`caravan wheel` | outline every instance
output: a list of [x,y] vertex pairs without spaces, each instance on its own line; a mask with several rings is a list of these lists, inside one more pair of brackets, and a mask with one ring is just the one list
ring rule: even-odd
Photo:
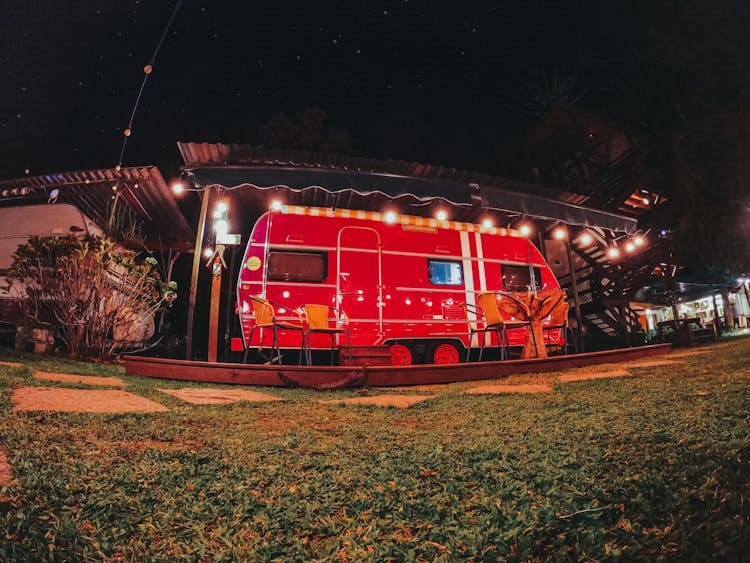
[[391,356],[391,365],[412,365],[413,361],[413,354],[410,348],[406,345],[397,343],[390,346],[388,350]]
[[444,342],[436,345],[432,352],[431,357],[433,363],[438,364],[457,364],[460,360],[460,351],[454,343]]

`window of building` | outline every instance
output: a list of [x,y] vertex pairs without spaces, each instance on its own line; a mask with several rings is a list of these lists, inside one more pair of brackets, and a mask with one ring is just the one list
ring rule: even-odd
[[[529,291],[531,288],[530,267],[526,265],[515,265],[501,264],[502,281],[504,289],[508,291]],[[535,286],[537,290],[542,289],[541,271],[539,267],[533,267]]]
[[318,252],[281,251],[271,250],[268,257],[268,265],[267,276],[269,280],[273,280],[297,282],[324,282],[327,277],[327,254]]
[[462,266],[460,262],[456,261],[432,260],[428,260],[428,268],[430,283],[437,285],[443,285],[458,286],[463,284]]

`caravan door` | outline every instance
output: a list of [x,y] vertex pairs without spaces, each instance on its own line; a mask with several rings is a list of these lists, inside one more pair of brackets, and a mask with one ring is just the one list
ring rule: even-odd
[[375,229],[364,227],[344,227],[338,232],[337,253],[337,307],[349,317],[352,345],[378,345],[383,338],[382,300],[382,269],[380,235]]

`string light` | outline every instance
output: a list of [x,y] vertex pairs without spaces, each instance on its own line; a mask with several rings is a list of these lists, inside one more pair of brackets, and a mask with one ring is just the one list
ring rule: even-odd
[[131,135],[133,126],[133,122],[149,76],[152,72],[156,60],[161,47],[171,25],[174,20],[183,0],[178,0],[176,5],[163,31],[159,41],[149,62],[143,68],[144,76],[134,104],[132,110],[128,124],[123,133],[123,141],[121,147],[120,155],[115,170],[119,172],[124,158],[127,142]]
[[587,232],[586,232],[581,235],[580,240],[581,244],[585,245],[589,245],[593,242],[593,238],[591,234]]
[[397,220],[397,216],[396,212],[390,210],[385,213],[384,218],[385,222],[390,224],[394,224]]
[[564,240],[566,237],[567,233],[565,228],[561,227],[558,227],[553,230],[552,236],[557,240]]
[[532,230],[530,225],[526,223],[520,225],[519,230],[520,234],[525,237],[527,237],[531,234]]
[[607,250],[607,256],[612,259],[617,259],[620,255],[620,251],[615,246],[611,247]]
[[213,214],[214,218],[219,218],[226,215],[228,211],[229,207],[227,200],[221,200],[216,203]]
[[625,248],[626,252],[631,253],[635,251],[636,247],[636,245],[632,242],[630,241],[626,243]]
[[645,242],[645,237],[642,236],[642,235],[638,235],[633,238],[633,242],[635,246],[640,247],[644,245],[646,241]]
[[214,222],[214,229],[219,239],[226,235],[228,232],[228,223],[226,219],[219,219]]
[[484,219],[483,219],[481,224],[484,229],[488,229],[488,230],[494,227],[494,224],[491,218],[486,218]]
[[271,202],[270,209],[274,211],[281,211],[282,209],[282,203],[280,200],[276,199]]
[[439,221],[446,221],[448,216],[446,211],[443,209],[441,209],[436,212],[436,219]]
[[171,187],[172,190],[174,194],[178,195],[184,192],[184,185],[180,182],[174,182]]

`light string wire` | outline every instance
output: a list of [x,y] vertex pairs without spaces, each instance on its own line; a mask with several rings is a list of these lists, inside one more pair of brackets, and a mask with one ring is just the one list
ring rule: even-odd
[[124,132],[124,137],[121,148],[120,154],[116,168],[119,171],[123,161],[128,140],[132,131],[132,125],[147,82],[152,70],[161,47],[182,3],[183,0],[178,0],[176,5],[163,31],[159,41],[149,62],[144,68],[144,76],[134,104],[128,124]]

